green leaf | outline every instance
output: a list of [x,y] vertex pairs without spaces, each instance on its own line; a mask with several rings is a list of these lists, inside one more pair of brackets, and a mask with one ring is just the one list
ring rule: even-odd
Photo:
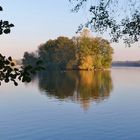
[[9,34],[10,33],[10,29],[5,29],[4,32],[5,34]]
[[12,56],[8,57],[8,60],[12,61],[12,57],[10,57]]
[[3,11],[3,9],[0,5],[0,11]]

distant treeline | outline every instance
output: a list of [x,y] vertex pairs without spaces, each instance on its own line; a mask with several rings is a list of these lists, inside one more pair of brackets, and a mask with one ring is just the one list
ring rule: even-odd
[[140,67],[140,61],[114,61],[113,63],[112,61],[112,66],[117,67]]
[[22,62],[23,62],[23,65],[35,65],[36,60],[40,59],[43,60],[45,68],[48,69],[70,69],[83,70],[102,69],[111,67],[113,50],[108,41],[102,38],[96,37],[97,38],[92,37],[87,29],[86,29],[79,35],[81,36],[71,38],[71,39],[67,37],[57,37],[59,38],[53,40],[49,40],[45,43],[39,46],[38,50],[34,53],[25,52],[24,55]]

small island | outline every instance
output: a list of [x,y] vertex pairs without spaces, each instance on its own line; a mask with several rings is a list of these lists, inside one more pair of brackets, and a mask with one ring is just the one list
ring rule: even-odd
[[108,41],[102,38],[98,37],[92,37],[88,29],[84,29],[80,34],[81,35],[73,37],[70,39],[71,38],[61,36],[56,39],[52,40],[49,40],[45,43],[39,46],[37,51],[36,52],[28,53],[30,52],[25,52],[22,60],[23,65],[25,66],[29,65],[34,66],[36,61],[40,60],[39,59],[43,60],[44,67],[48,70],[96,70],[100,69],[102,70],[110,68],[112,63],[112,59],[113,49]]

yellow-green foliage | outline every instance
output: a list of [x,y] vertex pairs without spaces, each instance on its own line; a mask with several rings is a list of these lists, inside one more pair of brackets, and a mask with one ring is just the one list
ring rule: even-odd
[[[44,61],[44,63],[47,69],[77,69],[90,70],[94,69],[107,68],[111,66],[113,49],[111,48],[110,44],[107,40],[97,37],[95,38],[91,36],[89,31],[86,29],[79,35],[81,36],[74,37],[71,39],[70,39],[67,37],[58,37],[58,38],[54,40],[50,40],[40,46],[38,50],[38,57],[43,59]],[[31,61],[25,60],[29,58],[27,56],[25,59],[24,57],[24,61],[29,62]]]
[[91,55],[86,55],[88,56],[84,56],[81,61],[80,65],[77,67],[80,69],[85,69],[92,70],[93,68],[93,63],[94,65],[93,60],[93,59]]
[[78,68],[83,69],[92,69],[97,68],[95,69],[103,68],[107,68],[111,66],[113,50],[110,45],[110,44],[107,40],[100,38],[96,37],[96,38],[91,37],[91,36],[87,31],[87,29],[81,33],[80,37],[77,37],[77,41],[76,43],[78,47],[77,46],[78,63]]

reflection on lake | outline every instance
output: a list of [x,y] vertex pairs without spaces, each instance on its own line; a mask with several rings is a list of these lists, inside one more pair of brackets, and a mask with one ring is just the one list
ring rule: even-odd
[[0,140],[140,140],[140,134],[139,132],[140,128],[140,68],[114,68],[110,71],[98,71],[93,72],[87,71],[78,72],[74,71],[45,73],[35,78],[33,82],[29,84],[19,83],[19,86],[15,87],[13,83],[3,84],[0,88]]
[[44,92],[47,96],[56,98],[62,100],[69,100],[76,101],[80,102],[85,109],[88,108],[91,101],[100,102],[109,97],[111,90],[112,92],[113,87],[110,71],[67,71],[65,72],[54,71],[50,72],[45,72],[41,74],[38,76],[39,84],[39,89]]

